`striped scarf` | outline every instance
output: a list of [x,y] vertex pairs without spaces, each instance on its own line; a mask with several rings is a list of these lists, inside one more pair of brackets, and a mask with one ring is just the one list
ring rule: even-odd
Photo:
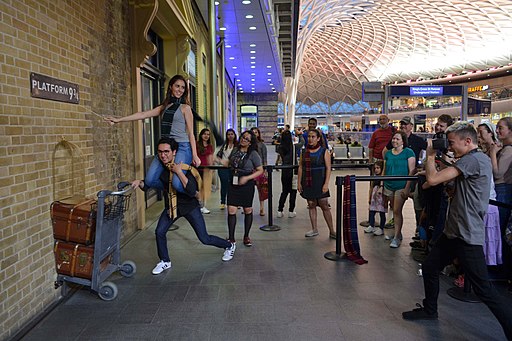
[[312,149],[316,149],[318,146],[318,144],[314,145],[315,146],[308,145],[304,154],[305,170],[305,187],[311,187],[312,185],[312,180],[311,161],[311,154],[310,150]]
[[360,254],[360,246],[358,240],[356,209],[355,180],[355,176],[346,175],[344,179],[343,208],[343,242],[347,258],[359,265],[369,263]]
[[[170,206],[169,213],[172,220],[177,219],[178,216],[177,211],[177,193],[173,186],[172,187],[172,182],[174,174],[172,171],[173,162],[166,164],[166,166],[170,172],[169,181],[169,189],[168,193]],[[190,171],[196,180],[198,185],[198,190],[202,185],[202,180],[200,174],[196,168],[186,164],[182,164],[182,170]]]

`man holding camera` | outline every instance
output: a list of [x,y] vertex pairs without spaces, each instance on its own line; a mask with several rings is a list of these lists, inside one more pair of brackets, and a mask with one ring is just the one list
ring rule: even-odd
[[424,305],[417,304],[418,308],[402,313],[404,320],[433,320],[438,318],[437,303],[439,292],[439,272],[456,257],[464,268],[466,279],[470,281],[476,294],[489,308],[501,325],[507,338],[512,340],[512,308],[497,292],[488,279],[487,269],[483,248],[485,236],[484,217],[487,209],[490,193],[490,185],[493,174],[490,160],[485,154],[478,150],[477,141],[477,134],[475,128],[467,122],[458,122],[446,129],[449,148],[457,160],[452,166],[438,171],[435,164],[436,151],[432,147],[432,142],[428,141],[427,154],[427,159],[425,166],[427,183],[433,186],[448,181],[454,180],[455,188],[446,223],[443,233],[435,243],[429,255],[423,264],[423,278],[425,293]]

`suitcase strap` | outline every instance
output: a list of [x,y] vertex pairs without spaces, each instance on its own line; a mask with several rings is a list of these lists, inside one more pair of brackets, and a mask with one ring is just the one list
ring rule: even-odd
[[71,230],[71,226],[73,214],[74,209],[75,209],[78,207],[88,204],[92,204],[94,201],[94,199],[88,199],[87,201],[79,203],[79,204],[73,206],[73,207],[70,211],[68,217],[68,222],[66,230],[66,240],[69,240]]

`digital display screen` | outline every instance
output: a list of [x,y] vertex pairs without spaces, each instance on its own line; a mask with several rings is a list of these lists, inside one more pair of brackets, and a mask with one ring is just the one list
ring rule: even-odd
[[443,94],[443,86],[410,86],[410,91],[409,95],[412,96],[442,96]]

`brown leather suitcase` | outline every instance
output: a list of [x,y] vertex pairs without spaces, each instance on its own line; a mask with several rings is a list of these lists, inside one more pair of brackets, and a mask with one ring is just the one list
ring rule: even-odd
[[[88,279],[92,278],[94,251],[94,247],[73,243],[56,240],[54,247],[54,254],[55,256],[57,273],[74,277],[79,277]],[[103,271],[111,261],[112,253],[108,256],[104,258],[100,265],[100,271]]]
[[96,223],[96,213],[94,209],[96,200],[79,197],[72,197],[67,199],[51,203],[51,216],[53,228],[54,238],[66,241],[74,242],[88,245],[94,242],[94,238]]

